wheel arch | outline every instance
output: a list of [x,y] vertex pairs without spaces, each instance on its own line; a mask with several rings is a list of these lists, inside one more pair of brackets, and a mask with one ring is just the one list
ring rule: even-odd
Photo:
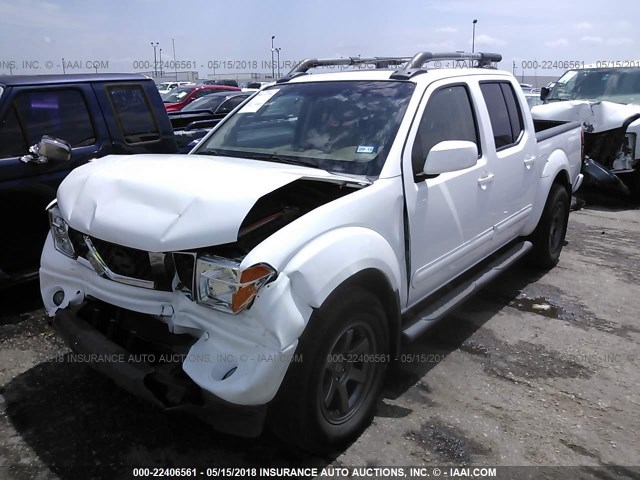
[[329,300],[333,295],[347,294],[352,288],[359,288],[369,292],[376,296],[381,302],[387,321],[389,332],[389,345],[391,358],[395,358],[400,348],[401,332],[401,315],[400,298],[398,290],[393,289],[387,277],[379,270],[372,268],[368,268],[358,272],[345,280],[333,290],[326,300]]
[[540,180],[540,184],[536,198],[530,221],[523,232],[525,236],[531,234],[537,226],[541,218],[553,185],[558,184],[565,188],[570,198],[572,194],[572,184],[569,171],[568,162],[565,155],[564,158],[565,162],[558,161],[552,164],[548,163]]

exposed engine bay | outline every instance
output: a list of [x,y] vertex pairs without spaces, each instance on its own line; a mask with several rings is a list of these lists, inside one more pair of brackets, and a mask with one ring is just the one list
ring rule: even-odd
[[364,187],[359,185],[312,180],[299,179],[261,197],[250,210],[241,225],[236,242],[206,249],[211,253],[228,258],[242,258],[258,244],[291,222],[311,211],[323,205]]

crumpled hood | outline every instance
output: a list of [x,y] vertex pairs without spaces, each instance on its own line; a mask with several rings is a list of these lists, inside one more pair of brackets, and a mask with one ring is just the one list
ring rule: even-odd
[[[72,228],[104,240],[142,250],[157,252],[175,251],[235,242],[242,221],[258,199],[266,194],[302,177],[333,180],[342,178],[318,169],[236,158],[193,155],[150,155],[110,155],[73,170],[62,183],[57,194],[59,210]],[[352,178],[343,179],[353,182]]]
[[605,131],[621,127],[625,120],[635,115],[640,114],[640,105],[628,104],[621,104],[607,101],[593,102],[585,100],[573,100],[571,101],[560,101],[532,107],[531,112],[534,120],[578,121],[586,125],[590,129],[587,131],[598,132]]

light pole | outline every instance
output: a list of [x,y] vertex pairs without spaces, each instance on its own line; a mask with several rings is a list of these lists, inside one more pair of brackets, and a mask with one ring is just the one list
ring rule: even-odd
[[163,75],[162,66],[162,48],[159,49],[159,53],[160,71],[160,77],[164,76]]
[[154,50],[154,76],[157,77],[157,65],[156,48],[158,47],[159,43],[160,42],[151,42],[151,44]]
[[274,56],[274,43],[275,35],[272,35],[271,40],[271,57],[272,75],[272,79],[275,80],[275,75]]
[[177,64],[175,52],[175,42],[173,38],[172,37],[173,56],[174,66],[175,78],[176,82],[178,81]]
[[281,47],[277,47],[279,48],[275,48],[275,49],[277,56],[277,75],[279,79],[280,77],[280,55]]
[[475,49],[475,28],[478,20],[476,19],[474,19],[472,23],[473,23],[472,43],[472,53],[474,53]]

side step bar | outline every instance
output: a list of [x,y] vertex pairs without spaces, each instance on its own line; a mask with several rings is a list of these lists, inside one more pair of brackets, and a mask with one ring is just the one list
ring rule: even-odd
[[446,315],[476,292],[492,281],[500,274],[527,253],[533,246],[531,242],[525,241],[515,245],[508,249],[469,278],[449,292],[428,305],[425,309],[417,314],[419,319],[403,330],[403,341],[410,342],[415,340]]

